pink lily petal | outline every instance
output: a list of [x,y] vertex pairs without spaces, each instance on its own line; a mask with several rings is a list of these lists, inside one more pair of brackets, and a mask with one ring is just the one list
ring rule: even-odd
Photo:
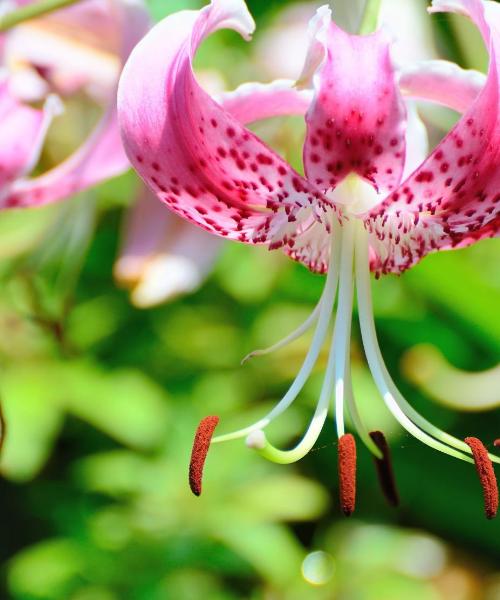
[[20,79],[29,69],[34,77],[37,73],[42,81],[49,82],[52,90],[62,95],[69,95],[84,87],[87,93],[99,101],[106,100],[115,90],[117,75],[119,70],[120,32],[117,22],[116,9],[108,2],[101,0],[85,0],[85,2],[75,4],[42,17],[21,24],[6,33],[4,62],[7,66],[14,65],[13,79]]
[[[113,100],[99,123],[84,144],[62,163],[50,171],[35,178],[17,180],[11,187],[8,194],[0,199],[0,207],[25,207],[38,206],[60,200],[92,186],[104,180],[124,172],[130,167],[122,145],[117,120],[117,110]],[[132,0],[121,0],[112,5],[112,11],[116,22],[116,26],[121,35],[121,58],[124,62],[132,49],[149,27],[149,17],[143,5]]]
[[290,80],[277,80],[266,84],[256,82],[246,83],[241,85],[233,91],[221,93],[215,98],[234,118],[243,123],[249,123],[279,115],[304,115],[310,104],[312,95],[309,90],[298,91],[295,87],[295,82]]
[[305,70],[309,76],[317,66],[313,79],[315,97],[306,116],[308,128],[304,151],[304,161],[307,177],[323,189],[335,187],[349,172],[355,172],[368,181],[380,192],[388,192],[398,185],[403,169],[405,150],[404,134],[406,125],[405,110],[402,99],[395,83],[395,74],[389,57],[389,41],[383,30],[369,36],[355,36],[347,34],[331,21],[331,11],[323,6],[311,22],[312,43]]
[[64,199],[114,176],[121,174],[129,168],[129,164],[122,148],[117,121],[116,109],[112,106],[106,113],[95,130],[83,145],[67,159],[55,168],[33,179],[18,179],[11,187],[8,194],[0,200],[0,208],[27,207],[40,206]]
[[328,203],[312,185],[299,175],[280,157],[200,88],[192,71],[192,60],[199,44],[214,31],[224,28],[232,28],[248,39],[254,28],[254,23],[243,0],[215,0],[200,11],[184,11],[171,15],[156,25],[136,47],[124,68],[119,87],[118,102],[120,121],[125,148],[132,164],[147,184],[166,205],[180,215],[207,230],[220,236],[249,243],[269,243],[271,248],[293,243],[297,234],[295,221],[308,219],[313,212],[316,218],[321,218]]
[[415,99],[426,100],[441,104],[462,113],[466,111],[476,98],[486,82],[486,75],[474,70],[464,70],[454,63],[442,60],[434,60],[432,61],[424,61],[410,66],[406,66],[400,70],[399,85],[403,94]]
[[36,163],[49,125],[55,113],[60,110],[60,105],[55,97],[50,97],[43,110],[35,109],[21,104],[10,92],[7,80],[0,81],[0,138],[2,142],[0,146],[0,197],[7,193],[9,187],[15,179],[30,171]]
[[201,230],[165,208],[149,190],[143,190],[138,200],[134,205],[129,216],[125,236],[125,244],[114,268],[115,276],[124,286],[130,288],[132,302],[139,307],[148,307],[168,300],[179,295],[191,292],[198,288],[208,274],[221,248],[222,240]]
[[[471,241],[498,235],[498,216],[500,204],[500,174],[497,166],[500,160],[500,84],[497,60],[500,50],[500,28],[495,24],[490,36],[490,23],[499,16],[500,6],[493,4],[486,5],[479,0],[455,0],[451,2],[434,2],[434,8],[449,6],[453,9],[466,9],[481,30],[490,48],[490,64],[486,83],[474,102],[459,122],[437,147],[424,163],[385,201],[368,214],[367,226],[372,233],[374,253],[372,267],[379,272],[400,272],[411,266],[432,250],[468,245]],[[485,5],[494,8],[493,12],[484,11]]]

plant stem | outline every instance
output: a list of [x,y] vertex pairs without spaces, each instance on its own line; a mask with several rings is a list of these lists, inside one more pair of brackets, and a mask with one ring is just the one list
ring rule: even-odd
[[381,7],[381,0],[367,0],[367,2],[360,27],[359,33],[362,35],[366,35],[372,33],[376,30],[377,26],[379,12]]
[[35,18],[76,3],[81,0],[42,0],[22,7],[7,13],[0,17],[0,32],[5,31],[25,21]]

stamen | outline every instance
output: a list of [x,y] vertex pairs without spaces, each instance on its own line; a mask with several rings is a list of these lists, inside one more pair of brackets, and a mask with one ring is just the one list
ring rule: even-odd
[[276,351],[286,346],[299,338],[311,328],[317,320],[320,313],[321,305],[323,300],[323,296],[307,319],[295,330],[286,336],[286,337],[267,348],[263,349],[256,349],[245,356],[241,361],[241,365],[254,357],[266,355]]
[[203,418],[197,428],[193,445],[192,450],[189,468],[189,483],[191,491],[197,496],[200,496],[202,491],[202,484],[203,470],[209,448],[214,430],[219,422],[219,416],[208,416]]
[[332,397],[334,386],[334,367],[335,355],[334,351],[335,329],[332,338],[324,378],[319,399],[314,414],[307,430],[300,442],[293,448],[289,450],[281,450],[277,448],[268,441],[265,434],[262,430],[258,430],[251,432],[246,441],[247,445],[255,450],[262,456],[273,462],[281,464],[289,464],[297,461],[304,457],[312,448],[316,442],[324,425],[328,412],[330,401]]
[[333,222],[333,231],[330,252],[330,263],[320,305],[320,311],[317,324],[309,350],[299,371],[294,381],[287,392],[274,408],[264,417],[251,425],[236,431],[214,437],[213,444],[247,436],[254,431],[261,430],[268,426],[273,420],[284,412],[294,401],[306,383],[315,365],[326,337],[331,319],[333,307],[337,289],[338,277],[338,266],[342,231],[335,218]]
[[356,495],[356,446],[354,438],[351,434],[345,434],[339,439],[338,446],[338,462],[339,484],[340,502],[341,508],[345,516],[349,516],[354,512]]
[[[368,265],[368,249],[366,232],[359,229],[358,234],[356,252],[356,277],[358,289],[358,305],[362,304],[359,297],[361,287],[363,291],[363,309],[369,312],[363,318],[371,323],[365,323],[367,341],[365,342],[363,333],[363,341],[367,358],[369,352],[373,353],[374,359],[378,361],[379,374],[390,397],[402,414],[420,433],[422,438],[413,431],[410,431],[401,420],[400,424],[424,443],[451,456],[458,458],[467,462],[473,463],[473,459],[450,448],[454,448],[470,454],[471,450],[464,442],[445,432],[430,422],[417,412],[402,395],[397,388],[384,362],[377,340],[373,316]],[[488,453],[491,462],[500,464],[500,457]],[[432,438],[439,440],[435,444],[431,443]],[[399,421],[397,414],[393,413],[395,418]],[[360,325],[362,318],[360,307]],[[364,263],[362,256],[366,257]]]
[[360,414],[358,410],[352,387],[352,381],[350,364],[348,364],[346,378],[346,392],[348,411],[353,425],[358,435],[361,439],[365,446],[373,455],[376,458],[382,459],[383,455],[381,451],[371,438],[363,422]]
[[374,457],[379,482],[384,495],[389,504],[395,507],[399,505],[399,496],[394,476],[389,446],[384,435],[381,431],[372,431],[369,435],[380,450],[382,454],[382,459]]
[[494,518],[497,514],[499,499],[497,482],[492,463],[489,457],[486,449],[482,442],[477,438],[473,437],[466,437],[465,442],[471,449],[473,455],[476,468],[483,491],[485,512],[488,519]]
[[[357,233],[356,246],[356,277],[358,304],[360,325],[364,349],[373,378],[385,403],[392,414],[405,429],[423,443],[437,450],[470,463],[474,462],[472,458],[445,444],[445,434],[428,422],[415,411],[410,406],[397,391],[385,367],[378,344],[373,316],[369,272],[368,239],[362,224],[361,223]],[[422,429],[412,420],[415,414],[419,417],[419,424]],[[444,441],[439,441],[424,431],[429,431],[438,438]],[[409,412],[412,418],[408,417]]]
[[496,447],[500,447],[500,438],[494,440],[493,445]]
[[344,226],[344,232],[342,240],[339,281],[339,295],[333,343],[335,378],[335,415],[337,434],[340,439],[345,434],[344,416],[344,398],[346,390],[346,375],[348,370],[353,298],[353,265],[354,243],[354,228],[352,222],[346,222]]

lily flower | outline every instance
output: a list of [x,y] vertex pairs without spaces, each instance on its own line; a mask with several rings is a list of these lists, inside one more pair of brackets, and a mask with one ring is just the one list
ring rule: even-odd
[[[115,93],[120,69],[133,47],[149,28],[148,14],[141,0],[89,0],[84,3],[68,7],[48,16],[18,25],[0,36],[0,135],[2,142],[0,153],[0,208],[39,206],[69,197],[104,180],[124,172],[130,167],[121,144],[117,120]],[[38,160],[51,119],[62,109],[54,93],[66,95],[82,88],[105,103],[104,115],[83,144],[65,160],[51,170],[33,177],[29,177]],[[48,97],[42,109],[35,108],[28,103]],[[26,0],[14,0],[12,8],[26,4]]]
[[166,211],[148,189],[143,189],[127,215],[123,246],[114,266],[114,275],[119,284],[131,290],[131,301],[137,308],[148,308],[173,299],[181,295],[193,292],[201,285],[209,273],[221,249],[222,240],[192,225],[172,212]]
[[[264,244],[271,250],[279,248],[312,271],[326,275],[324,291],[308,321],[272,348],[281,347],[315,325],[311,346],[290,389],[269,414],[246,428],[211,438],[218,419],[209,416],[200,423],[193,448],[190,486],[199,495],[203,467],[209,443],[245,437],[249,446],[276,463],[291,463],[305,456],[313,447],[331,409],[334,414],[338,439],[341,504],[345,515],[354,511],[356,454],[355,438],[344,429],[346,410],[361,440],[374,455],[388,499],[396,502],[387,445],[381,433],[366,431],[352,391],[349,360],[353,294],[355,286],[363,345],[372,376],[388,409],[407,431],[434,449],[476,465],[483,491],[487,518],[495,517],[499,496],[491,462],[500,462],[475,436],[460,441],[428,421],[403,398],[385,366],[375,331],[370,286],[370,270],[378,277],[387,273],[402,274],[430,252],[466,246],[499,233],[500,183],[500,89],[497,55],[500,51],[500,5],[480,0],[434,0],[430,11],[461,12],[478,26],[491,56],[487,76],[464,70],[446,61],[427,61],[396,70],[390,58],[390,37],[384,28],[368,36],[349,35],[336,25],[327,6],[320,8],[309,24],[310,45],[300,82],[278,81],[268,84],[247,83],[217,102],[199,86],[191,64],[199,44],[213,32],[229,27],[248,39],[256,26],[243,0],[214,0],[202,10],[177,12],[157,24],[134,49],[122,72],[118,94],[118,113],[125,149],[133,166],[166,207],[216,236],[249,244]],[[311,373],[333,321],[334,327],[323,384],[312,420],[301,441],[289,451],[277,448],[267,439],[264,429],[294,402]],[[297,172],[244,125],[252,121],[282,114],[305,114],[307,130],[303,153],[305,177]],[[413,99],[432,101],[463,113],[462,118],[426,158],[425,132],[412,104]]]

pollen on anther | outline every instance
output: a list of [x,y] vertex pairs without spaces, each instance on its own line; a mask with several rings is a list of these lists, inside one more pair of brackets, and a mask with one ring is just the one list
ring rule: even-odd
[[489,457],[486,449],[482,442],[477,438],[473,437],[467,437],[464,441],[468,444],[472,451],[473,456],[476,468],[483,491],[485,512],[488,519],[494,518],[497,514],[499,499],[497,482],[492,463]]
[[389,446],[384,435],[381,431],[372,431],[369,435],[382,454],[382,458],[374,458],[378,477],[381,489],[388,503],[393,506],[399,506],[399,496],[395,480]]
[[341,508],[345,516],[349,516],[354,512],[356,495],[356,447],[355,440],[352,434],[345,434],[339,438],[338,447],[338,463],[339,485],[340,502]]
[[219,416],[207,416],[200,422],[196,431],[192,449],[189,470],[189,483],[191,491],[197,496],[200,496],[202,491],[202,479],[204,466],[213,433],[219,421]]

